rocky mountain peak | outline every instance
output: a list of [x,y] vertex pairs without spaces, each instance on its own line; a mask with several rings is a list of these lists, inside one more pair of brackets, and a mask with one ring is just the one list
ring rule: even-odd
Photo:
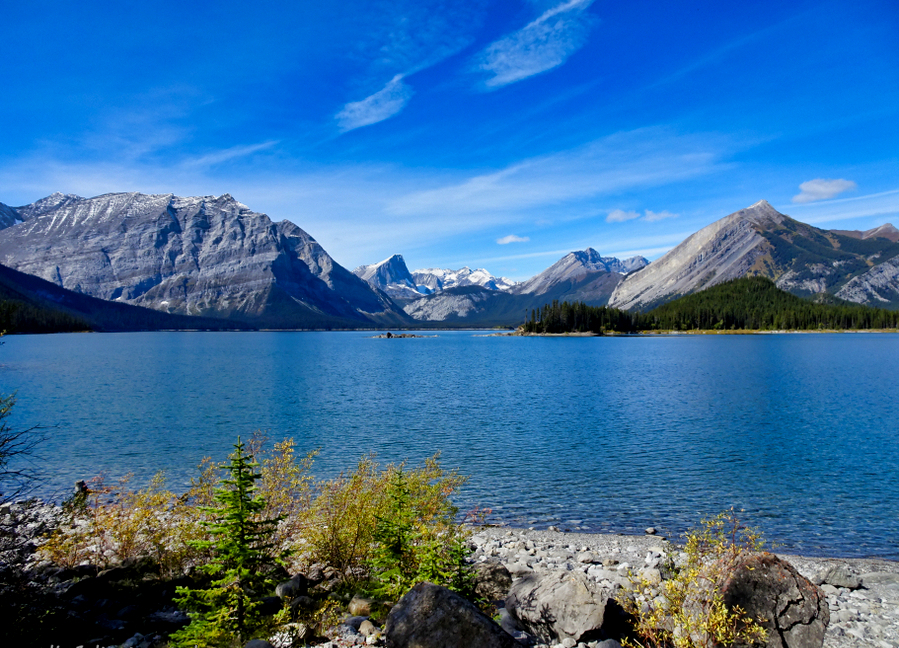
[[313,238],[290,221],[272,222],[267,215],[254,212],[230,196],[179,197],[169,193],[152,195],[129,192],[85,198],[58,193],[17,210],[27,215],[24,224],[0,230],[0,255],[9,267],[44,278],[62,287],[96,297],[183,314],[235,318],[274,328],[293,328],[404,323],[408,319],[391,301],[335,262]]
[[849,282],[864,283],[863,276],[871,279],[852,293],[852,299],[861,303],[871,302],[872,285],[876,284],[880,302],[891,303],[899,293],[892,283],[894,274],[877,269],[895,254],[895,244],[881,238],[871,239],[872,244],[854,247],[842,244],[833,234],[845,234],[859,238],[867,236],[869,232],[828,232],[800,222],[780,213],[764,200],[715,221],[692,235],[639,273],[630,275],[616,288],[609,301],[610,306],[626,309],[647,309],[679,296],[699,291],[726,281],[750,275],[765,276],[775,281],[779,287],[799,295],[809,295],[827,292],[846,298],[839,291]]

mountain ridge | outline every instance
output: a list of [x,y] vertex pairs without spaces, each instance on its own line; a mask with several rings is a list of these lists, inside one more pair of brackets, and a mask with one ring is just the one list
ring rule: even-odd
[[85,198],[57,193],[15,210],[24,222],[0,229],[0,263],[87,295],[183,314],[233,318],[275,328],[338,327],[401,325],[410,321],[390,299],[336,263],[312,237],[290,221],[273,222],[267,215],[252,211],[230,195],[189,197],[131,192]]
[[[682,295],[689,294],[731,279],[755,275],[764,276],[774,280],[779,287],[801,296],[826,293],[863,304],[872,304],[870,294],[877,293],[879,304],[893,304],[899,302],[899,284],[892,280],[890,271],[875,281],[877,266],[899,254],[899,244],[883,238],[859,239],[812,227],[778,212],[766,201],[762,201],[719,219],[696,232],[638,273],[625,278],[610,298],[609,305],[617,308],[646,310]],[[852,292],[844,292],[845,286],[857,279]]]

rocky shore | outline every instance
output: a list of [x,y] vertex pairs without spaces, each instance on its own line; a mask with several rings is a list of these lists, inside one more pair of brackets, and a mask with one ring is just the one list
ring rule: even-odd
[[[478,529],[471,538],[476,548],[473,558],[478,562],[496,560],[506,566],[515,578],[521,578],[531,572],[578,571],[605,588],[627,586],[627,572],[656,568],[662,555],[673,547],[670,542],[652,535],[635,536],[589,534],[544,530],[497,528]],[[825,648],[899,648],[899,562],[871,559],[818,558],[780,555],[825,592],[830,612],[830,620],[823,644]]]
[[[505,633],[486,617],[476,621],[502,637],[488,645],[545,648],[615,648],[619,642],[605,637],[614,618],[608,603],[620,588],[629,588],[634,573],[655,582],[665,577],[664,558],[677,555],[681,548],[656,535],[626,536],[498,527],[472,527],[470,540],[480,596],[497,603],[497,619]],[[32,615],[37,610],[70,633],[54,641],[54,645],[80,645],[149,648],[165,645],[166,634],[186,623],[188,618],[171,603],[175,585],[192,585],[193,575],[164,580],[152,574],[152,565],[136,562],[101,570],[85,563],[65,569],[42,560],[37,549],[46,533],[60,522],[60,507],[34,502],[0,505],[0,596],[5,604]],[[899,562],[873,559],[816,558],[779,556],[821,589],[809,588],[826,597],[826,610],[817,620],[824,648],[899,648]],[[358,597],[345,600],[346,619],[320,637],[309,636],[307,643],[332,648],[355,645],[414,646],[398,637],[398,627],[437,624],[406,599],[394,608],[386,622],[370,617],[369,603]],[[264,602],[275,612],[286,603],[303,606],[312,596],[327,595],[329,582],[335,582],[328,566],[313,565],[303,574],[289,575]],[[449,606],[442,613],[456,627],[461,614],[480,614],[457,596],[458,601],[428,601],[427,605]],[[283,636],[255,644],[259,648],[305,645]],[[551,609],[552,622],[527,616],[536,610],[543,616]],[[440,596],[439,592],[416,588],[417,597]]]

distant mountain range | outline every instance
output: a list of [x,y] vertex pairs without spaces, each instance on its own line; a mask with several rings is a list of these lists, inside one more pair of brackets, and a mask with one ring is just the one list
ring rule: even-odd
[[899,306],[899,232],[890,224],[865,232],[844,233],[820,229],[800,222],[778,212],[765,200],[729,215],[700,230],[644,269],[627,277],[615,290],[608,303],[615,308],[647,310],[681,295],[689,294],[728,280],[748,276],[763,276],[774,280],[779,288],[800,296],[807,296],[825,293],[856,303],[894,308]]
[[385,260],[375,264],[359,266],[353,272],[371,285],[383,291],[396,301],[407,301],[455,287],[478,286],[491,290],[509,290],[517,284],[507,279],[495,277],[484,269],[477,269],[473,271],[467,266],[458,270],[440,269],[433,268],[416,270],[410,273],[401,254],[396,254]]
[[[158,322],[157,328],[215,328],[224,321],[244,328],[395,328],[436,325],[469,326],[513,325],[522,322],[528,312],[554,300],[644,310],[730,279],[758,275],[773,279],[779,287],[800,296],[825,295],[863,304],[899,309],[899,230],[888,224],[866,231],[824,230],[793,220],[762,201],[719,220],[697,232],[652,264],[641,256],[623,260],[602,256],[591,248],[570,253],[541,273],[519,284],[480,269],[424,269],[410,272],[400,254],[350,272],[335,262],[311,236],[289,221],[274,222],[227,195],[183,198],[168,194],[119,193],[87,198],[57,193],[22,208],[0,204],[0,263],[79,294],[126,305],[141,306],[180,316],[205,316],[210,326],[180,326]],[[89,321],[92,305],[80,312]]]
[[605,305],[613,291],[625,274],[644,267],[648,262],[644,257],[634,257],[623,261],[613,257],[603,257],[591,248],[570,253],[545,271],[525,282],[515,283],[503,278],[496,278],[484,269],[472,271],[466,266],[460,270],[431,269],[409,272],[402,257],[397,254],[382,262],[357,268],[355,274],[402,303],[406,313],[419,322],[438,322],[455,325],[490,326],[519,321],[528,310],[542,306],[549,299],[583,301],[592,305]]

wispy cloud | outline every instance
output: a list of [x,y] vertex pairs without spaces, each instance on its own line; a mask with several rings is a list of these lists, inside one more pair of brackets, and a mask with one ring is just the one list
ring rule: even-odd
[[801,192],[792,198],[792,202],[797,204],[806,203],[832,198],[847,191],[857,189],[857,185],[855,182],[843,179],[819,179],[821,178],[808,181],[801,184],[799,186]]
[[348,103],[335,115],[340,131],[344,132],[383,121],[399,113],[407,104],[413,94],[407,78],[447,59],[467,47],[473,40],[472,33],[480,26],[481,13],[473,11],[470,3],[463,0],[441,1],[437,3],[421,0],[414,2],[393,2],[372,4],[368,36],[357,44],[356,56],[368,60],[366,78],[381,79],[390,74],[394,75],[384,88],[362,100]]
[[236,146],[221,150],[208,153],[185,161],[183,165],[194,167],[206,167],[220,164],[252,155],[258,152],[270,149],[277,145],[279,141],[274,140],[251,145]]
[[728,167],[720,159],[729,145],[714,136],[675,136],[658,127],[613,135],[558,154],[528,159],[495,172],[478,175],[441,187],[407,194],[392,201],[387,206],[388,213],[395,216],[444,216],[458,223],[465,218],[471,218],[476,222],[501,220],[511,213],[522,214],[559,206],[571,202],[637,187],[664,185],[715,172]]
[[397,74],[381,90],[360,101],[348,103],[335,117],[342,132],[344,132],[383,121],[399,113],[405,106],[413,94],[413,89],[403,82],[403,75]]
[[641,214],[635,211],[626,211],[619,209],[617,209],[610,211],[606,218],[606,222],[624,222],[640,218]]
[[837,199],[824,202],[814,202],[796,205],[791,209],[780,209],[801,221],[812,224],[836,222],[860,218],[897,218],[899,214],[899,189],[849,198]]
[[672,218],[676,218],[678,215],[664,210],[660,212],[654,212],[650,210],[646,210],[645,215],[645,220],[648,222],[655,222],[666,219]]
[[609,212],[606,218],[606,222],[614,223],[623,222],[639,219],[645,220],[647,222],[655,222],[666,219],[677,217],[679,215],[666,211],[656,212],[649,210],[645,210],[643,214],[637,211],[625,211],[620,209],[616,209]]
[[522,237],[515,235],[510,235],[497,239],[496,243],[500,245],[506,245],[512,243],[520,243],[527,242],[531,239],[528,237]]
[[483,84],[489,89],[498,88],[550,70],[564,63],[571,55],[585,44],[592,21],[586,10],[594,0],[569,0],[546,11],[536,19],[518,31],[508,35],[488,46],[479,56],[477,68],[492,75]]

